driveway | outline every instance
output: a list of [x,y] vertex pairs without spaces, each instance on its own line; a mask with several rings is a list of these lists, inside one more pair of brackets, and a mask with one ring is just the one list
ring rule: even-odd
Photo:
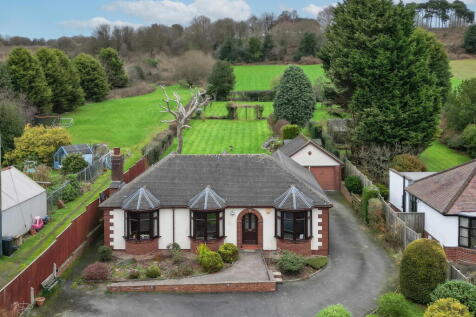
[[[351,209],[340,194],[330,193],[330,197],[333,201],[334,207],[330,212],[330,243],[331,253],[328,266],[311,280],[281,284],[275,293],[192,294],[139,293],[105,294],[103,289],[88,291],[72,289],[69,281],[58,295],[41,311],[36,312],[38,316],[151,316],[171,317],[184,316],[224,316],[229,317],[240,316],[313,316],[321,309],[329,305],[340,303],[347,307],[356,317],[363,316],[375,306],[376,297],[390,287],[396,273],[394,266],[387,254],[369,235],[362,231]],[[79,269],[72,274],[78,274]]]

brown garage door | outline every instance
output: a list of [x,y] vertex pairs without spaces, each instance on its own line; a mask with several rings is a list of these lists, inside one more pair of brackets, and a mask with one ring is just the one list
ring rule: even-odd
[[321,167],[311,167],[311,172],[316,178],[319,183],[324,190],[339,190],[340,170],[340,166],[323,166]]

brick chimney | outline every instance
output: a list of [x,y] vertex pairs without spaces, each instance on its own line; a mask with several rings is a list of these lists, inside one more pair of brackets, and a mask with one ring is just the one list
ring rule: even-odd
[[124,158],[122,154],[120,152],[120,148],[114,148],[111,157],[111,162],[112,182],[110,188],[110,192],[111,194],[121,188],[124,182],[123,171]]

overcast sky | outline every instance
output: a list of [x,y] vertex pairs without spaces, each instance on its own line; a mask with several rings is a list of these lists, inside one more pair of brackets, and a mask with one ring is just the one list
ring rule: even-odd
[[[278,13],[286,9],[291,10],[296,9],[301,16],[314,17],[323,8],[338,0],[204,0],[0,0],[0,34],[9,36],[16,35],[40,38],[53,38],[78,34],[89,35],[95,26],[105,23],[116,25],[130,25],[135,27],[155,23],[170,25],[176,23],[187,25],[194,16],[205,15],[213,20],[228,17],[238,20],[245,20],[251,15],[260,15],[264,12],[273,12]],[[476,10],[476,0],[464,0],[472,10]]]

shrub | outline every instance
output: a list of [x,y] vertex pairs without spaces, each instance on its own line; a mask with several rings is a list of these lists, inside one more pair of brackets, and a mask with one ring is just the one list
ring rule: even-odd
[[420,239],[414,241],[408,245],[403,254],[400,269],[400,284],[401,290],[407,299],[420,303],[425,304],[430,301],[430,294],[438,285],[446,280],[447,263],[444,251],[437,241],[426,239]]
[[300,272],[303,267],[304,267],[305,263],[305,261],[303,257],[296,254],[292,252],[287,250],[283,250],[281,255],[278,261],[278,265],[281,271],[285,273],[295,274]]
[[224,264],[222,259],[220,255],[216,252],[210,251],[206,251],[203,255],[201,259],[201,264],[205,271],[209,273],[212,273],[220,271],[223,268]]
[[148,266],[145,273],[148,278],[157,278],[161,276],[161,272],[160,267],[159,267],[155,265],[152,265]]
[[282,131],[283,127],[290,124],[287,120],[279,119],[281,120],[277,120],[273,127],[273,133],[275,136],[279,136],[282,137]]
[[345,179],[345,185],[348,190],[352,193],[360,195],[362,192],[363,187],[361,179],[357,176],[347,176]]
[[82,273],[82,277],[86,280],[96,281],[107,280],[109,279],[110,274],[110,270],[108,265],[104,263],[99,262],[95,262],[95,263],[89,265],[84,269]]
[[383,212],[383,205],[380,199],[375,198],[371,198],[369,201],[368,206],[368,211],[369,223],[370,225],[374,230],[383,231],[385,230]]
[[476,25],[472,25],[467,28],[467,29],[464,35],[464,47],[467,53],[476,53]]
[[220,255],[224,262],[229,263],[237,262],[239,255],[238,247],[231,243],[226,243],[222,245],[221,245],[218,250],[218,254]]
[[202,243],[197,247],[197,260],[199,264],[202,264],[203,258],[207,252],[210,252],[210,250],[208,246],[206,244]]
[[366,223],[369,223],[368,208],[368,204],[370,199],[373,198],[378,198],[379,194],[379,191],[377,187],[373,186],[365,186],[362,192],[361,210],[362,216]]
[[392,160],[390,164],[390,168],[392,168],[398,171],[403,172],[422,172],[426,171],[426,167],[425,165],[417,156],[409,154],[399,154],[401,155],[396,155]]
[[254,109],[255,111],[255,116],[257,120],[259,120],[263,119],[264,106],[262,105],[256,105]]
[[193,274],[193,269],[191,266],[187,265],[184,263],[181,264],[174,268],[170,271],[169,276],[175,278],[179,278],[189,276]]
[[382,184],[376,184],[375,186],[377,187],[379,191],[381,196],[386,200],[388,200],[389,196],[389,189],[386,185]]
[[458,300],[451,298],[444,298],[438,300],[434,303],[430,305],[424,313],[424,317],[470,317],[472,316],[467,307],[459,302]]
[[350,317],[352,316],[350,312],[342,305],[341,304],[337,304],[337,305],[328,306],[316,314],[316,317]]
[[281,128],[282,132],[281,132],[283,139],[293,139],[299,135],[300,133],[301,128],[297,125],[293,124],[290,124],[286,125]]
[[227,103],[226,107],[227,111],[227,119],[232,120],[236,120],[238,115],[238,113],[236,105],[232,103]]
[[378,302],[378,308],[377,312],[379,317],[411,317],[410,305],[402,294],[392,293],[388,293],[379,297]]
[[463,304],[468,307],[471,312],[476,312],[476,286],[470,283],[464,281],[456,280],[451,280],[437,286],[435,290],[430,294],[430,298],[432,302],[436,301],[443,298],[453,298],[459,301]]
[[113,260],[112,259],[112,251],[111,247],[102,245],[98,249],[98,253],[99,259],[101,262],[105,262]]
[[322,138],[322,125],[318,122],[314,121],[310,121],[309,126],[310,135],[312,139],[317,139]]
[[177,243],[172,243],[167,245],[167,248],[172,259],[174,263],[178,263],[183,261],[184,258],[183,255],[180,245]]
[[305,260],[305,264],[317,270],[318,270],[326,265],[328,260],[327,261],[327,257],[321,256],[315,256],[317,257],[307,258]]
[[88,166],[88,164],[84,159],[81,154],[77,153],[75,153],[68,155],[62,162],[62,168],[61,170],[63,174],[73,174],[77,173],[81,171]]
[[468,152],[472,157],[476,157],[476,124],[469,124],[464,130],[462,134],[462,137],[463,143]]
[[64,202],[68,202],[72,201],[78,197],[81,193],[80,187],[80,183],[77,180],[75,175],[69,175],[68,174],[67,179],[69,182],[62,191],[61,198]]
[[129,270],[128,278],[131,279],[138,279],[140,276],[140,272],[138,270],[134,269],[130,271]]

